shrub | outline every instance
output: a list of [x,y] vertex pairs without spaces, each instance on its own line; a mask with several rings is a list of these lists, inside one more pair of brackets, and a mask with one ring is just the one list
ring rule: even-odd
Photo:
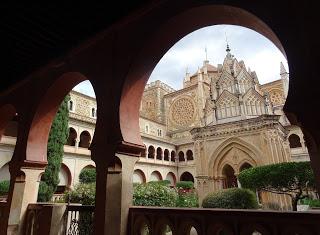
[[86,168],[82,170],[79,176],[79,181],[82,183],[95,183],[96,181],[96,169],[94,168]]
[[185,189],[193,189],[194,187],[194,183],[191,181],[179,181],[181,182],[177,182],[176,185],[176,186],[179,190],[180,188]]
[[72,203],[80,203],[83,205],[94,205],[95,203],[95,194],[96,188],[95,183],[91,183],[85,184],[79,183],[75,188],[75,189],[66,193],[66,201],[70,201]]
[[207,208],[217,208],[238,209],[257,209],[258,205],[255,194],[251,191],[247,189],[237,188],[232,188],[230,189],[226,189],[211,193],[206,196],[202,203],[202,207]]
[[177,192],[173,189],[161,183],[149,182],[150,183],[140,184],[134,187],[133,202],[134,206],[149,206],[170,207],[174,207],[176,203],[177,196]]
[[302,200],[301,199],[301,204],[308,205],[311,207],[320,207],[320,200],[318,199],[311,199],[307,198]]
[[5,181],[0,181],[0,196],[7,195],[9,191],[10,183],[11,182],[7,180]]
[[179,190],[178,193],[178,197],[176,202],[176,206],[179,207],[199,207],[198,196],[195,190],[188,191],[184,190]]
[[147,183],[152,184],[160,184],[166,186],[168,186],[172,183],[168,180],[160,180],[158,181],[151,181]]

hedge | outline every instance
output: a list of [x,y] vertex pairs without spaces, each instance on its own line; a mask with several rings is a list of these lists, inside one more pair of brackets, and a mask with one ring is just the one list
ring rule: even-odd
[[204,199],[202,203],[202,207],[207,208],[216,208],[237,209],[257,209],[258,207],[258,203],[256,197],[256,195],[251,191],[247,189],[239,188],[232,188],[228,189],[225,189],[215,192],[208,194]]
[[191,181],[181,181],[176,183],[176,186],[179,190],[179,188],[186,189],[193,189],[194,187],[194,183]]

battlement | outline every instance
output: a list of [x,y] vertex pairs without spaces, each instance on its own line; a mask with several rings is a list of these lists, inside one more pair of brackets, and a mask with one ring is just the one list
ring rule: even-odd
[[173,88],[168,85],[164,83],[159,80],[157,80],[155,81],[150,83],[145,86],[145,91],[151,89],[160,87],[161,88],[168,92],[168,93],[176,91]]

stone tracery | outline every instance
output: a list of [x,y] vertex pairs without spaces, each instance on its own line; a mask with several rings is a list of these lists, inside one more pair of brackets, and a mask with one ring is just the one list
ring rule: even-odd
[[193,103],[191,100],[191,99],[183,97],[175,101],[172,105],[171,110],[171,114],[172,120],[176,125],[181,126],[186,126],[186,125],[191,123],[194,117],[195,112],[195,108]]

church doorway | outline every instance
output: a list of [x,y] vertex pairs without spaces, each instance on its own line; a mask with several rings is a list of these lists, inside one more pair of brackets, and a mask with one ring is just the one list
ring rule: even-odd
[[223,171],[222,171],[224,179],[223,184],[223,188],[229,188],[238,187],[237,180],[234,169],[229,165],[228,164],[223,167]]

